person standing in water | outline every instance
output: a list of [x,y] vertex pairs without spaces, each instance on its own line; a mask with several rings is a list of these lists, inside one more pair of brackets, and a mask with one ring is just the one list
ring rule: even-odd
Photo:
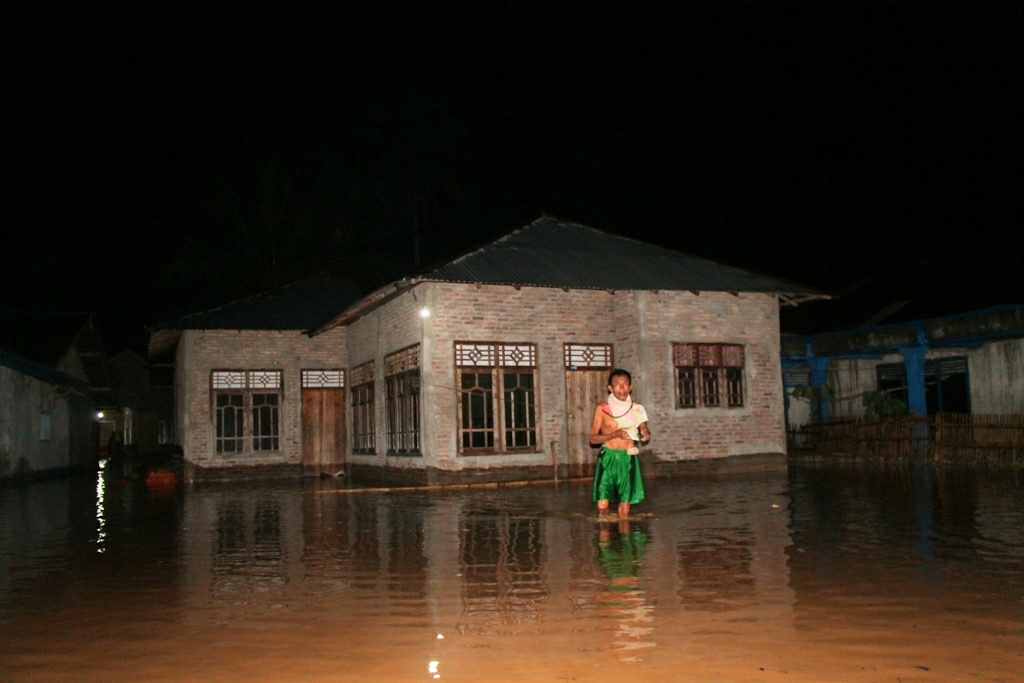
[[639,444],[647,444],[651,437],[647,422],[648,418],[646,411],[642,405],[632,400],[631,393],[632,386],[630,373],[622,369],[614,369],[609,376],[609,398],[596,406],[590,434],[591,446],[601,446],[593,486],[593,496],[600,516],[607,516],[611,499],[618,501],[618,519],[628,519],[631,505],[644,500],[644,489],[639,466]]

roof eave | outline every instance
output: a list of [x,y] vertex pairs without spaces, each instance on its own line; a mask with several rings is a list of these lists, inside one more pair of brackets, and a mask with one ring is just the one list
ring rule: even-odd
[[[453,279],[435,278],[427,276],[403,279],[385,286],[366,296],[320,327],[304,331],[310,337],[317,336],[337,327],[348,325],[354,322],[424,282],[433,282],[482,286],[505,286],[519,289],[524,287],[561,289],[565,291],[576,290],[603,291],[611,292],[622,291],[669,291],[668,288],[660,289],[655,288],[630,290],[605,287],[598,287],[547,285],[509,281],[505,282],[484,282]],[[825,294],[798,292],[779,292],[750,290],[742,293],[758,293],[778,296],[782,305],[795,306],[808,301],[834,298]],[[718,291],[710,290],[679,289],[678,291],[689,291],[697,295],[701,291]],[[742,292],[734,290],[721,290],[735,295]]]
[[796,293],[786,293],[778,292],[778,296],[781,303],[786,306],[796,306],[810,301],[821,300],[830,300],[834,298],[832,295],[822,294]]
[[319,327],[303,331],[310,337],[314,337],[340,326],[348,325],[396,298],[405,292],[410,290],[422,281],[417,278],[406,278],[382,287],[359,300],[347,308],[340,314]]

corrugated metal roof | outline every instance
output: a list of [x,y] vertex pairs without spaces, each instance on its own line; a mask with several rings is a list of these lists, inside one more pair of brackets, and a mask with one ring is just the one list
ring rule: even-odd
[[819,292],[807,287],[581,225],[544,216],[492,242],[417,276],[416,280],[589,289],[630,290],[673,290],[759,292],[812,296],[824,296]]
[[321,274],[266,292],[235,301],[214,309],[184,316],[175,320],[158,324],[152,330],[222,329],[231,330],[304,330],[316,327],[331,319],[358,299],[360,294],[354,283],[347,279],[336,279],[327,274]]

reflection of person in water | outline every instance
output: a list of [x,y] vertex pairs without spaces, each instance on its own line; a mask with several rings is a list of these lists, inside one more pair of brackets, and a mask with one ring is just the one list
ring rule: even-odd
[[640,529],[631,530],[629,522],[621,522],[616,530],[603,524],[595,540],[596,560],[602,572],[611,581],[605,589],[604,607],[617,622],[614,641],[609,644],[609,648],[617,652],[624,661],[640,661],[640,651],[657,645],[652,639],[653,631],[653,606],[644,592],[640,576],[643,564],[642,560],[647,539],[645,532]]
[[606,527],[601,528],[595,541],[597,561],[603,572],[610,580],[609,590],[629,590],[638,588],[643,554],[647,538],[641,529],[631,530],[629,522],[621,522],[616,533]]

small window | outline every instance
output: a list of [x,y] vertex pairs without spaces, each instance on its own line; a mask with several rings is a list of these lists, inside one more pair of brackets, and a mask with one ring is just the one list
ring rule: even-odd
[[676,407],[685,409],[696,408],[742,408],[745,402],[744,387],[745,356],[743,346],[732,344],[675,343],[673,347],[673,358],[676,376]]
[[52,421],[51,413],[47,411],[42,411],[39,415],[39,441],[48,441],[51,439]]
[[165,419],[158,420],[158,444],[164,445],[173,443],[173,433],[171,420]]

